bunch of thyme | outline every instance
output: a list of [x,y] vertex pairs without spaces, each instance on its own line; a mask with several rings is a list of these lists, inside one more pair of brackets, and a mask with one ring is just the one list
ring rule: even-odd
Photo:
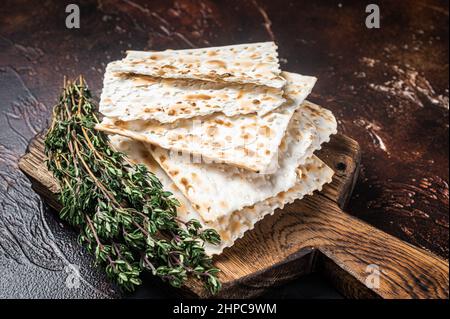
[[80,230],[79,242],[95,255],[96,262],[105,266],[108,277],[127,290],[132,290],[141,283],[140,275],[143,270],[148,270],[178,288],[190,275],[203,281],[206,288],[215,293],[222,287],[216,276],[219,270],[213,267],[211,258],[205,254],[204,243],[219,244],[220,236],[212,229],[203,230],[197,220],[183,222],[177,218],[176,210],[178,203],[171,193],[164,190],[158,178],[142,165],[133,165],[127,161],[123,154],[112,149],[105,134],[94,129],[95,124],[99,122],[90,93],[82,77],[72,83],[65,81],[63,93],[53,111],[53,120],[45,140],[45,150],[48,160],[46,164],[60,184],[59,200],[63,207],[59,216]]

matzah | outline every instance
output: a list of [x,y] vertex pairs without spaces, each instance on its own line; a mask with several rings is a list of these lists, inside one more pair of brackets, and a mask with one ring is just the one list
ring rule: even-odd
[[276,168],[278,149],[292,115],[304,100],[311,90],[317,78],[285,72],[283,74],[288,80],[285,90],[288,101],[284,105],[261,117],[256,114],[252,114],[229,117],[219,113],[200,118],[181,120],[171,124],[163,124],[152,121],[124,121],[112,118],[105,118],[96,128],[109,133],[123,135],[144,142],[157,145],[163,148],[201,156],[203,162],[225,163],[261,173],[273,173]]
[[218,82],[218,81],[261,85],[280,89],[285,85],[285,81],[281,74],[278,58],[277,47],[274,42],[256,43],[183,50],[169,50],[158,52],[128,51],[125,59],[121,60],[120,64],[114,65],[111,71],[123,73],[129,73],[146,75],[163,78],[184,79],[194,79]]
[[[266,87],[246,84],[205,82],[205,81],[158,78],[132,74],[115,73],[110,70],[118,62],[112,62],[107,67],[103,84],[103,88],[99,105],[99,111],[105,116],[125,121],[140,120],[152,120],[164,123],[171,123],[178,120],[220,112],[224,113],[228,117],[240,114],[256,113],[261,116],[277,108],[286,101],[282,95],[282,91]],[[309,93],[312,86],[305,89],[305,94]],[[305,77],[305,82],[311,78]]]
[[[242,169],[238,169],[229,165],[222,165],[203,163],[192,163],[190,157],[177,156],[174,152],[158,147],[148,147],[155,159],[171,178],[182,192],[206,221],[213,220],[274,196],[291,188],[296,182],[295,168],[303,164],[323,143],[328,141],[331,134],[336,134],[336,122],[330,111],[309,103],[304,103],[295,113],[290,122],[285,136],[280,146],[278,157],[278,165],[273,174],[262,175]],[[321,124],[321,128],[315,126]]]
[[193,218],[199,220],[204,228],[213,228],[217,230],[221,237],[221,244],[216,246],[208,244],[204,247],[208,255],[220,254],[224,248],[232,246],[235,241],[243,236],[246,231],[252,229],[257,221],[263,219],[266,215],[273,214],[276,209],[281,208],[285,205],[312,193],[316,190],[321,190],[324,184],[331,182],[333,174],[333,171],[314,155],[310,158],[300,167],[296,170],[297,174],[297,179],[295,185],[286,192],[282,192],[273,197],[250,206],[213,221],[209,222],[204,221],[202,217],[191,205],[189,201],[180,191],[170,178],[158,164],[154,161],[147,148],[142,143],[118,136],[110,136],[111,143],[114,148],[125,153],[130,161],[146,165],[159,179],[165,187],[165,189],[171,191],[178,200],[181,206],[177,209],[179,218],[185,221]]

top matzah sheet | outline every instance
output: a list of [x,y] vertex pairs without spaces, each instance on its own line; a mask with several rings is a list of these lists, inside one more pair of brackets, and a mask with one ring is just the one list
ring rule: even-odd
[[305,164],[297,169],[297,180],[294,186],[286,192],[282,192],[268,199],[255,204],[211,222],[204,221],[202,217],[192,206],[189,201],[180,191],[171,179],[155,161],[149,153],[147,148],[141,143],[117,135],[110,137],[112,146],[118,150],[125,153],[128,159],[135,163],[145,164],[149,170],[155,174],[164,186],[165,190],[171,191],[181,204],[177,210],[178,216],[181,220],[186,221],[193,218],[199,220],[204,228],[212,228],[216,229],[221,237],[221,243],[217,245],[206,244],[205,251],[208,255],[220,254],[224,248],[232,246],[237,239],[242,237],[247,230],[253,229],[255,223],[262,219],[269,214],[273,214],[276,209],[281,208],[285,205],[312,193],[316,190],[320,191],[325,183],[331,182],[334,171],[324,164],[321,160],[314,156],[308,159]]
[[[99,105],[99,111],[105,116],[125,121],[140,120],[152,120],[164,123],[171,123],[178,120],[211,114],[217,112],[221,112],[230,117],[235,115],[242,114],[256,113],[261,116],[277,108],[286,101],[282,95],[282,91],[276,89],[248,84],[220,83],[193,80],[156,78],[152,77],[132,74],[117,73],[110,71],[117,62],[112,62],[107,66],[103,83],[103,88]],[[310,87],[305,83],[305,95]],[[305,81],[311,79],[305,76]]]
[[120,64],[114,65],[110,70],[115,72],[141,74],[156,77],[183,79],[195,79],[209,81],[219,81],[254,84],[281,89],[285,84],[285,80],[280,76],[281,72],[278,59],[277,47],[274,42],[264,42],[246,44],[183,50],[169,50],[158,52],[128,51],[125,59],[121,60]]
[[288,102],[271,112],[261,117],[254,114],[243,115],[228,117],[220,113],[216,113],[205,117],[181,120],[171,124],[163,124],[152,121],[123,121],[113,118],[104,118],[101,124],[96,125],[97,129],[114,134],[118,134],[168,149],[190,154],[198,155],[203,162],[225,163],[262,173],[273,173],[276,169],[278,149],[289,122],[295,110],[299,107],[311,90],[317,78],[286,72],[282,74],[288,81],[285,89]]

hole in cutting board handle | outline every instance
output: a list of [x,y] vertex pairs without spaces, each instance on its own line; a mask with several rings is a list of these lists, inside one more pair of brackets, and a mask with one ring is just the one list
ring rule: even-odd
[[336,167],[336,169],[340,171],[345,172],[345,171],[347,167],[347,165],[346,164],[342,162],[338,162],[335,167]]

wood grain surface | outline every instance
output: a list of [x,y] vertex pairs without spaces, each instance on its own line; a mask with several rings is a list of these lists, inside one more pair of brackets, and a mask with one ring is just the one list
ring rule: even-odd
[[[336,173],[332,183],[328,185],[320,192],[291,204],[260,222],[233,246],[214,258],[214,263],[221,271],[219,278],[224,286],[218,297],[234,298],[255,297],[262,293],[269,287],[280,284],[302,275],[321,269],[347,297],[418,298],[448,298],[448,263],[430,253],[412,246],[369,225],[343,212],[342,208],[350,195],[359,170],[360,152],[358,144],[353,140],[342,135],[336,135],[318,154]],[[45,166],[42,135],[38,135],[31,143],[26,154],[19,160],[19,166],[30,178],[34,188],[55,210],[60,208],[56,198],[57,187],[53,178]],[[187,283],[185,289],[187,293],[201,297],[210,297],[198,281],[192,280]],[[377,281],[367,281],[370,275],[377,275]]]

